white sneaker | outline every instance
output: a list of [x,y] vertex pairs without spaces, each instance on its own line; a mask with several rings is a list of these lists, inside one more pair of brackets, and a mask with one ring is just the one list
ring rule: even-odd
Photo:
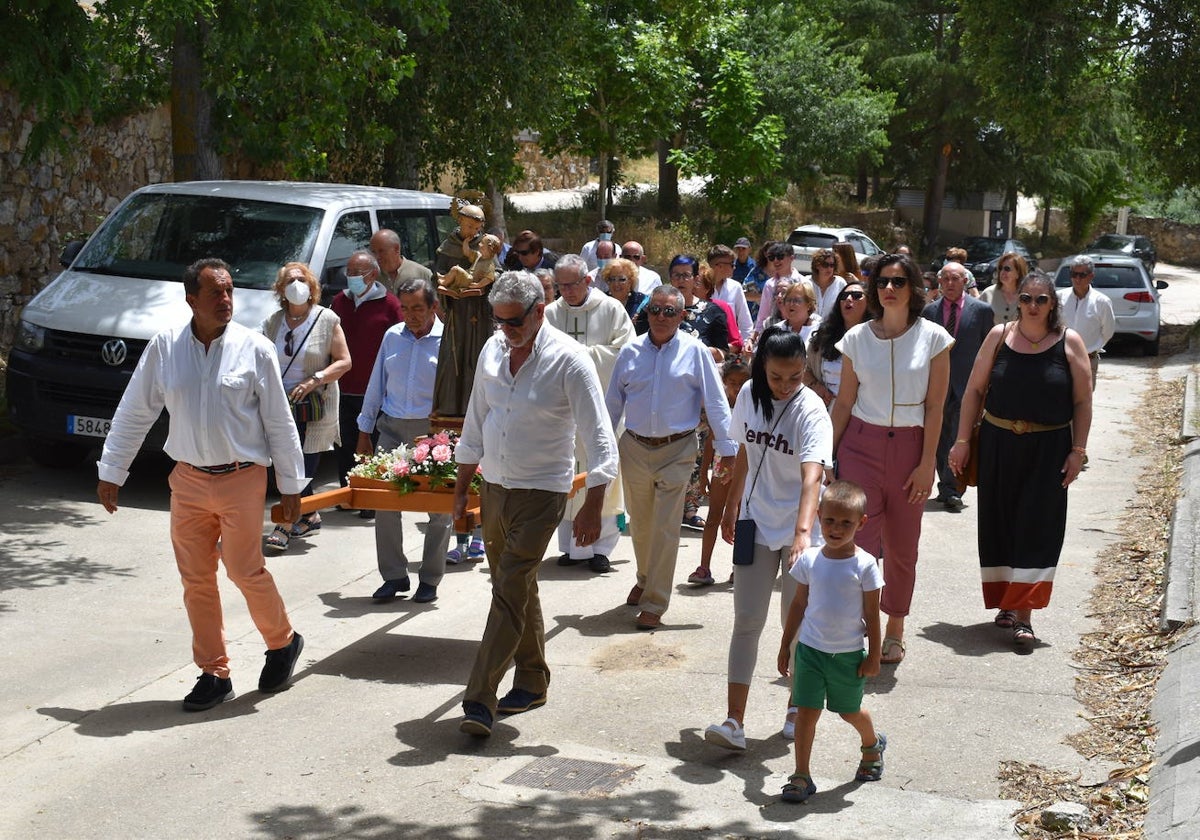
[[704,733],[705,740],[723,748],[731,750],[741,751],[746,749],[746,742],[744,729],[735,719],[729,718],[721,724],[708,726]]
[[781,737],[790,741],[795,739],[795,717],[798,711],[797,707],[793,706],[789,706],[786,713],[785,720],[781,732]]

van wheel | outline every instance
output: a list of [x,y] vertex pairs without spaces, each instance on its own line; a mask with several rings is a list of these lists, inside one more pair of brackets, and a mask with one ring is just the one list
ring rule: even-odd
[[28,454],[34,462],[42,466],[57,469],[73,468],[83,463],[90,451],[91,447],[83,445],[43,438],[28,438]]
[[1143,347],[1143,356],[1158,356],[1160,348],[1160,337],[1156,337],[1153,341],[1146,341]]

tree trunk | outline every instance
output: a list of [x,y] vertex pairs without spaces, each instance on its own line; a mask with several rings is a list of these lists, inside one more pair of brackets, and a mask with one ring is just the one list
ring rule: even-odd
[[607,150],[602,150],[599,155],[598,160],[599,179],[598,198],[598,219],[606,219],[609,199],[610,161],[610,156]]
[[861,206],[865,206],[868,198],[868,176],[867,159],[865,156],[861,156],[858,161],[857,174],[856,202]]
[[663,217],[672,220],[678,219],[680,214],[680,202],[678,182],[678,168],[668,161],[668,155],[673,146],[671,140],[661,139],[657,141],[658,163],[658,212]]
[[505,196],[503,191],[498,187],[497,182],[493,179],[488,182],[487,188],[487,192],[490,198],[492,207],[492,217],[489,225],[498,228],[504,233],[506,242],[508,240],[505,213]]
[[1049,196],[1043,197],[1043,220],[1040,237],[1039,246],[1039,250],[1044,248],[1049,233],[1051,208],[1051,200]]
[[171,107],[173,176],[176,181],[215,180],[223,177],[223,169],[212,124],[212,98],[202,85],[202,54],[209,27],[201,20],[177,23],[171,53]]
[[921,257],[927,259],[932,253],[940,232],[940,222],[947,181],[951,147],[948,141],[937,147],[934,169],[925,198],[923,221],[924,230],[921,245]]

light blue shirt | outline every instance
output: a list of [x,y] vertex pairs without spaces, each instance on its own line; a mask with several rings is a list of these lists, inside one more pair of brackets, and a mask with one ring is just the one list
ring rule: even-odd
[[646,437],[664,437],[694,429],[699,425],[701,407],[706,411],[716,452],[723,457],[737,455],[737,445],[729,436],[731,414],[725,392],[709,349],[697,339],[685,333],[678,332],[660,348],[654,345],[648,333],[638,337],[620,350],[606,396],[606,403],[612,425],[616,429],[623,414],[627,430]]
[[417,339],[403,322],[390,327],[384,334],[363,400],[363,408],[357,419],[359,431],[373,433],[380,411],[393,418],[408,420],[428,418],[432,411],[434,386],[439,350],[443,332],[443,323],[435,317],[432,329],[425,335]]

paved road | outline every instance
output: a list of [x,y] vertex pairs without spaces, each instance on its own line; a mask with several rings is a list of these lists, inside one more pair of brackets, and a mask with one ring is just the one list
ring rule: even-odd
[[[269,698],[253,690],[263,651],[235,590],[224,590],[238,699],[205,713],[184,715],[178,705],[196,676],[168,539],[164,470],[142,464],[111,518],[94,501],[94,475],[88,470],[53,472],[21,464],[0,469],[0,639],[0,779],[0,838],[155,838],[203,833],[220,837],[307,838],[644,837],[1011,838],[1014,803],[999,800],[998,767],[1003,759],[1033,762],[1101,779],[1108,769],[1076,754],[1062,739],[1081,727],[1069,656],[1080,635],[1092,628],[1083,601],[1143,462],[1133,450],[1130,425],[1151,364],[1170,377],[1186,371],[1190,358],[1150,359],[1112,353],[1102,364],[1090,469],[1072,492],[1070,525],[1053,604],[1035,623],[1043,641],[1031,655],[1018,656],[980,607],[973,494],[961,515],[929,507],[907,661],[869,684],[869,707],[890,740],[885,778],[872,786],[851,783],[858,747],[850,728],[830,717],[819,728],[814,767],[821,792],[803,807],[778,805],[777,793],[792,763],[788,745],[778,735],[787,691],[773,678],[775,619],[764,638],[746,725],[752,747],[745,755],[727,755],[703,743],[701,729],[723,717],[726,645],[731,622],[731,591],[725,584],[698,591],[679,585],[662,631],[638,634],[623,599],[632,581],[632,550],[622,539],[608,577],[546,564],[541,583],[554,674],[548,706],[501,723],[483,744],[457,732],[461,693],[484,621],[489,585],[479,565],[451,569],[434,605],[373,605],[367,597],[376,585],[371,525],[332,511],[321,533],[270,564],[307,644],[293,689]],[[1161,267],[1167,321],[1193,320],[1200,311],[1200,276]],[[613,791],[563,792],[595,767],[623,775]],[[698,538],[684,531],[678,581],[697,563]],[[727,551],[715,562],[718,579],[729,572]]]

